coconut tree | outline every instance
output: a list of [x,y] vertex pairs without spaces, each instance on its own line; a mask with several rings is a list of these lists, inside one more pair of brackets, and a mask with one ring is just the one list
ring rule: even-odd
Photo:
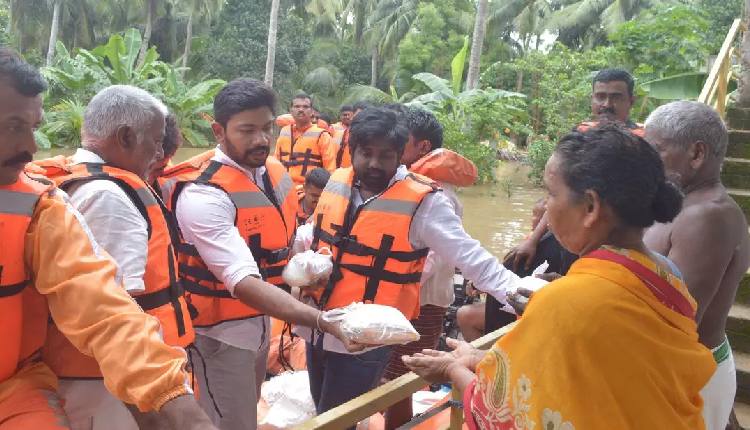
[[372,63],[371,86],[375,86],[377,82],[379,65],[381,56],[387,56],[396,57],[399,44],[407,34],[416,18],[418,13],[419,0],[384,0],[378,2],[368,23],[368,27],[364,35],[371,52]]
[[476,14],[469,61],[469,66],[466,83],[466,87],[468,90],[477,88],[479,80],[479,73],[481,54],[485,35],[488,12],[488,0],[479,0],[477,4],[477,9]]
[[49,66],[54,58],[55,48],[57,41],[60,24],[61,7],[62,7],[63,0],[52,0],[52,5],[53,11],[48,48],[46,58],[46,65]]
[[182,58],[182,67],[187,68],[191,52],[194,27],[196,21],[201,19],[205,22],[210,22],[211,18],[219,14],[225,3],[225,0],[185,0],[180,2],[177,6],[181,7],[182,11],[187,17],[185,45]]
[[275,62],[276,48],[279,6],[280,0],[272,0],[269,23],[266,64],[265,71],[265,83],[270,86],[273,86],[273,77]]
[[141,64],[145,61],[145,57],[149,47],[154,24],[156,18],[157,10],[160,0],[143,0],[146,11],[146,19],[143,37],[143,42],[138,58],[138,63]]

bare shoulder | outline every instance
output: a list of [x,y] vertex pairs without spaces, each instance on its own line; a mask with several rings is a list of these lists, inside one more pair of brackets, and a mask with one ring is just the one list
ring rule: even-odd
[[738,241],[747,236],[747,224],[743,212],[734,200],[722,188],[698,197],[687,196],[684,207],[673,223],[673,232],[684,232],[688,230],[698,233],[702,232],[721,233],[731,235]]

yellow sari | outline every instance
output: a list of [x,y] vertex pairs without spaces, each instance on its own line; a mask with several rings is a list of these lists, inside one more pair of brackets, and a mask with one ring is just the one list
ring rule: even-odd
[[477,379],[465,392],[467,423],[471,429],[535,429],[552,430],[597,429],[703,429],[701,388],[705,386],[716,367],[711,352],[699,343],[694,316],[696,305],[680,278],[659,266],[647,256],[634,251],[607,247],[583,257],[572,266],[567,275],[535,293],[524,314],[513,330],[494,345],[476,368]]

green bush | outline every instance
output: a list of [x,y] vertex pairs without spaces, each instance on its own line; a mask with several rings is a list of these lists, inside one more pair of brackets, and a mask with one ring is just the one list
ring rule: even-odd
[[546,164],[555,149],[555,142],[545,135],[537,135],[529,138],[528,153],[528,162],[531,168],[529,173],[529,177],[536,185],[541,185]]

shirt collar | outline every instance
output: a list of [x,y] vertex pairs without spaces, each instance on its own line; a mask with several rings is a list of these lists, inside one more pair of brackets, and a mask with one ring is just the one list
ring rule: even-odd
[[106,163],[99,155],[93,152],[83,148],[78,148],[72,157],[73,164],[89,163],[93,163],[104,164]]

